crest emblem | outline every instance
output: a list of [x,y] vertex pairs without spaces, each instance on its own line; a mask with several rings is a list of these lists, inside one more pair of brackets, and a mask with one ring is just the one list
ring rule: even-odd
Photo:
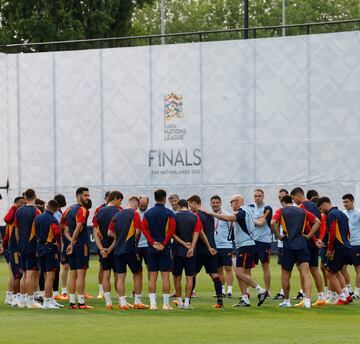
[[183,97],[174,93],[170,93],[165,96],[165,118],[166,122],[168,122],[174,119],[182,119],[184,115],[183,114]]

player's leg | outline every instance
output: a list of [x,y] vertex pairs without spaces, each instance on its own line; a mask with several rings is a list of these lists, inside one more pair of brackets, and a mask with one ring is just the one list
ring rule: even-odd
[[309,271],[309,264],[308,262],[304,262],[299,264],[299,270],[303,282],[303,286],[302,286],[304,293],[304,308],[310,308],[311,306],[311,281]]
[[103,277],[101,284],[103,286],[103,290],[105,299],[106,307],[110,309],[112,309],[111,290],[111,269],[102,269],[102,279]]
[[85,300],[85,284],[86,278],[87,266],[85,266],[82,268],[77,269],[76,285],[76,289],[78,296],[78,308],[81,309],[92,309],[93,307],[86,305]]
[[258,242],[257,247],[258,245],[257,254],[261,263],[263,274],[265,289],[268,290],[270,296],[271,276],[270,264],[271,250],[271,244],[265,243],[259,243]]
[[360,298],[360,265],[354,265],[354,267],[356,275],[355,280],[355,285],[354,296],[357,300],[358,299]]
[[176,304],[178,308],[183,308],[182,289],[181,280],[182,278],[183,262],[186,258],[178,256],[174,257],[172,273],[174,277],[174,282],[176,297],[176,303],[174,302]]
[[231,265],[226,265],[225,268],[225,278],[227,286],[227,289],[226,296],[231,299],[233,291],[232,289],[233,285],[233,280],[234,278],[233,273],[233,269],[231,260],[231,256],[229,257],[230,259]]
[[55,306],[52,302],[52,290],[55,277],[56,270],[52,271],[49,271],[45,272],[45,284],[44,297],[43,308],[45,309],[52,308],[50,309],[55,309],[59,308]]
[[162,293],[163,291],[163,309],[166,310],[170,310],[171,308],[170,303],[169,305],[170,289],[170,272],[168,271],[161,271],[161,275],[163,284]]
[[351,295],[353,294],[352,290],[351,283],[350,275],[347,269],[348,265],[346,263],[341,270],[341,273],[345,281],[346,286],[348,290],[349,295]]
[[156,284],[158,276],[159,268],[159,254],[155,252],[149,250],[148,255],[148,262],[149,280],[148,287],[149,293],[150,309],[153,310],[157,310],[156,293]]
[[[253,267],[254,263],[253,256],[254,258],[254,250],[255,250],[253,246],[246,246],[238,249],[237,264],[236,274],[238,279],[240,279],[245,285],[249,285],[257,291],[258,295],[259,303],[258,301],[258,306],[262,306],[261,305],[267,297],[269,295],[267,290],[263,288],[254,281],[247,270],[249,270]],[[242,291],[243,295],[244,297],[244,291]]]
[[104,294],[105,290],[103,285],[104,275],[104,271],[101,264],[99,265],[98,280],[98,290],[99,288],[97,299],[101,299],[104,298]]
[[10,260],[7,265],[8,267],[8,275],[7,286],[6,297],[4,303],[7,305],[11,305],[14,291],[14,279],[11,268],[10,264]]
[[294,265],[297,263],[297,255],[293,252],[295,251],[288,248],[283,248],[278,262],[281,267],[281,283],[283,294],[283,301],[278,305],[281,307],[291,307],[290,296],[290,281]]
[[68,288],[69,296],[69,308],[72,309],[77,309],[76,301],[75,299],[76,287],[77,273],[77,269],[75,256],[76,255],[72,254],[68,256],[69,266],[70,273],[69,274]]
[[60,267],[58,267],[55,272],[54,282],[53,287],[53,298],[56,300],[63,300],[63,298],[59,293],[59,289],[60,271]]
[[124,272],[118,273],[117,284],[117,288],[119,300],[119,308],[122,310],[127,310],[130,308],[127,306],[127,302],[125,296],[125,287],[126,271]]
[[67,286],[69,271],[69,264],[67,263],[63,263],[62,262],[60,271],[61,289],[61,294],[65,301],[66,300],[68,299],[68,293]]

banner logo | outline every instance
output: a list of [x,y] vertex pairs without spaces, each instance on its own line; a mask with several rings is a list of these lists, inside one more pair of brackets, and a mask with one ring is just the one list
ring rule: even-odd
[[182,119],[184,115],[183,114],[183,99],[181,95],[178,95],[174,93],[170,93],[165,96],[165,121],[168,122],[172,121],[174,119]]

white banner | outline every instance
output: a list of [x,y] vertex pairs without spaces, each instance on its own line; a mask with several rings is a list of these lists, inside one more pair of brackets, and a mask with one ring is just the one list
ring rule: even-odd
[[339,33],[249,40],[227,41],[157,46],[11,55],[0,55],[0,115],[3,124],[0,133],[0,183],[10,182],[9,197],[1,207],[7,207],[14,197],[28,187],[36,188],[40,197],[48,200],[57,191],[73,199],[76,186],[89,185],[95,203],[101,203],[104,191],[116,188],[123,190],[126,195],[145,193],[150,195],[155,188],[163,187],[184,197],[197,192],[206,199],[216,192],[227,200],[233,193],[244,193],[250,203],[253,188],[262,187],[266,192],[267,201],[277,207],[276,191],[280,187],[292,188],[297,185],[319,189],[321,193],[335,198],[337,204],[343,192],[356,192],[355,184],[360,182],[360,96],[360,32]]

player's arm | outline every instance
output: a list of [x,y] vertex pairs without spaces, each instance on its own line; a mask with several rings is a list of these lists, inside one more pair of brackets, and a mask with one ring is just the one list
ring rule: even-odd
[[176,222],[173,216],[171,214],[168,218],[168,223],[169,229],[168,227],[168,232],[164,240],[161,244],[163,247],[167,246],[171,239],[174,235],[176,228]]
[[54,223],[51,224],[51,227],[53,231],[56,241],[58,247],[60,250],[61,244],[61,230],[59,224],[54,222]]
[[320,221],[315,215],[310,212],[306,210],[305,209],[306,214],[306,218],[311,225],[311,228],[309,232],[305,235],[304,235],[307,240],[308,238],[308,240],[313,237],[313,236],[320,227],[321,222]]
[[175,234],[174,235],[173,237],[176,242],[187,248],[189,248],[186,242],[181,239],[180,237]]
[[4,217],[4,222],[7,224],[12,224],[14,220],[15,214],[16,211],[18,207],[14,204],[13,204]]
[[154,246],[155,242],[155,241],[152,237],[149,231],[148,221],[147,220],[146,216],[144,216],[142,221],[141,224],[141,231],[147,240],[149,246]]
[[73,249],[73,247],[77,242],[78,237],[83,229],[85,222],[86,224],[87,216],[87,211],[85,208],[81,207],[80,207],[77,212],[76,217],[76,226],[72,236],[72,238],[69,245],[67,249],[67,254],[71,254]]
[[279,240],[281,240],[283,239],[280,233],[279,226],[280,221],[282,214],[282,210],[280,209],[278,209],[273,216],[271,220],[271,221],[270,225],[271,229],[275,235]]
[[268,206],[266,206],[264,210],[264,212],[260,218],[255,220],[254,222],[255,226],[260,227],[264,226],[267,222],[269,226],[271,225],[272,215],[272,208]]
[[208,250],[211,254],[211,255],[215,255],[217,253],[216,249],[211,247],[207,238],[203,230],[203,228],[200,232],[199,236],[204,245],[206,246]]
[[140,215],[136,210],[134,214],[134,220],[133,218],[134,223],[135,233],[135,239],[136,243],[140,240],[141,232],[141,219]]
[[104,249],[102,244],[101,241],[101,233],[97,221],[96,214],[93,219],[93,232],[94,240],[96,244],[96,245],[100,252]]
[[236,221],[236,215],[234,214],[221,214],[215,213],[205,209],[201,209],[201,211],[220,220],[230,222],[232,222]]
[[197,217],[197,221],[194,227],[192,241],[189,249],[187,253],[187,257],[191,257],[193,256],[196,245],[201,231],[202,231],[202,224],[200,219],[198,215],[196,215]]
[[[107,233],[109,237],[116,239],[115,231],[114,218],[113,218],[110,223],[109,226]],[[116,242],[116,240],[113,240],[113,241],[107,250],[106,249],[107,253],[108,254],[114,250]],[[100,252],[101,254],[101,251]]]
[[329,231],[329,235],[327,249],[327,254],[328,258],[332,259],[334,255],[334,245],[336,238],[336,218],[332,215],[328,215],[327,218]]

